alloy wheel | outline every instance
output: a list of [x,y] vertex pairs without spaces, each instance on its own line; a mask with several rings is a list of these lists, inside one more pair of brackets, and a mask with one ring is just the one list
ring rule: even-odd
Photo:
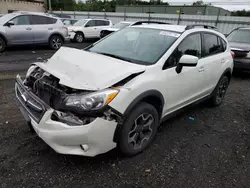
[[216,96],[216,100],[218,104],[221,103],[225,96],[228,86],[228,81],[227,79],[223,79],[218,88]]
[[56,37],[52,40],[52,45],[54,49],[58,49],[62,46],[62,42],[60,38]]
[[136,150],[141,148],[142,146],[148,142],[153,132],[153,128],[152,126],[154,122],[154,118],[151,114],[147,113],[143,113],[145,114],[142,114],[136,118],[132,127],[128,135],[128,142],[131,146],[132,148]]
[[83,37],[82,34],[77,34],[76,37],[76,41],[80,43],[83,41]]

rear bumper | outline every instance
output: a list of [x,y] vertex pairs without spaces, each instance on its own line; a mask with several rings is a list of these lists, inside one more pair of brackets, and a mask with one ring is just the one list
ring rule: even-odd
[[235,58],[234,61],[234,69],[235,71],[239,71],[250,72],[250,57],[249,59],[245,58],[239,59],[240,58]]

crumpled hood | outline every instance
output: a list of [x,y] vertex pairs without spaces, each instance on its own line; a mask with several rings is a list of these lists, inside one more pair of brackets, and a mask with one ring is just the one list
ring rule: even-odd
[[34,63],[41,68],[59,79],[60,79],[59,83],[66,86],[76,89],[87,90],[99,90],[107,88],[113,85],[134,73],[138,73],[146,70],[146,66],[134,64],[110,57],[99,54],[89,52],[77,49],[65,47],[61,47],[47,62],[43,63]]
[[232,50],[241,51],[250,51],[250,44],[245,43],[241,43],[229,42],[230,46]]
[[107,29],[103,29],[105,30],[114,32],[120,30],[117,28],[105,28]]
[[69,26],[67,27],[69,32],[72,31],[77,31],[82,30],[82,26]]

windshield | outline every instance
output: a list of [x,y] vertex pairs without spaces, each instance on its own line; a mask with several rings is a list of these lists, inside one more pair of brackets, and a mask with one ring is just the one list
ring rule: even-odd
[[118,23],[112,26],[112,28],[121,29],[122,29],[130,25],[130,23],[125,23],[119,22],[121,23]]
[[9,21],[11,19],[17,15],[15,14],[6,14],[1,17],[0,18],[0,25],[2,25]]
[[229,42],[247,43],[250,43],[250,30],[236,30],[232,32],[227,38]]
[[144,28],[128,27],[118,31],[104,39],[87,49],[89,51],[106,55],[116,58],[128,61],[128,62],[146,65],[151,65],[157,62],[158,60],[168,49],[180,35],[179,33],[167,31],[163,31],[156,29]]
[[81,26],[85,25],[85,23],[89,20],[83,19],[81,20],[80,20],[73,24],[75,25],[72,26]]

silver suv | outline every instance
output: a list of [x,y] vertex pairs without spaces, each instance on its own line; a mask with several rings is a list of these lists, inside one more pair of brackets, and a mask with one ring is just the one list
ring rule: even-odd
[[51,48],[56,50],[60,48],[65,40],[67,39],[68,35],[68,29],[64,25],[60,19],[51,15],[44,13],[22,12],[14,12],[16,13],[7,14],[1,17],[0,18],[0,52],[3,52],[7,46],[19,45],[34,44],[48,44]]

